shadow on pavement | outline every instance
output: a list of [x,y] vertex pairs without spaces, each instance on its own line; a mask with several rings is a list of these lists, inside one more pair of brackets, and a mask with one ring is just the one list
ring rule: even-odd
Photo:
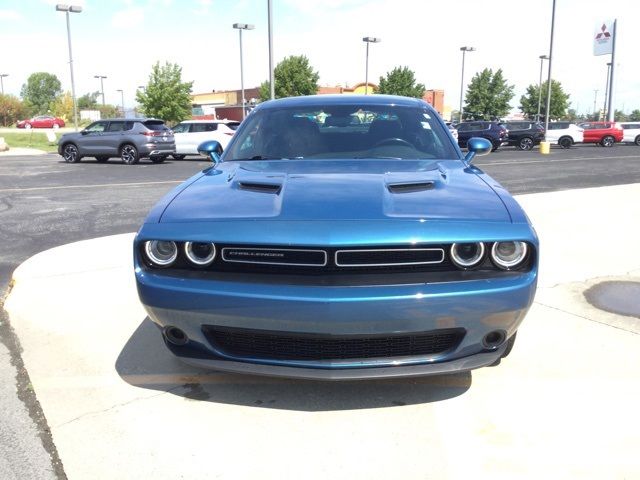
[[116,371],[125,382],[137,387],[168,392],[188,399],[255,407],[303,411],[327,411],[390,407],[437,402],[461,395],[469,389],[472,379],[470,371],[459,374],[397,379],[333,382],[326,382],[232,374],[201,369],[184,364],[172,355],[165,346],[159,331],[149,318],[145,318],[124,346],[115,364]]

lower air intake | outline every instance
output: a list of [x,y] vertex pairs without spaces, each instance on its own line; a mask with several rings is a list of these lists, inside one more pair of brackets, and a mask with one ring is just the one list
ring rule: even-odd
[[445,352],[456,348],[464,336],[464,329],[444,329],[414,334],[382,335],[363,336],[357,335],[340,336],[311,334],[301,334],[221,327],[205,326],[203,332],[214,348],[229,356],[259,359],[284,360],[305,360],[309,361],[382,358],[431,355]]

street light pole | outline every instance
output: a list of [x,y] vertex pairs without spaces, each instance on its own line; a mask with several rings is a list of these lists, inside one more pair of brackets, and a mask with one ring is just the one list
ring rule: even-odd
[[3,78],[9,76],[9,74],[8,74],[2,73],[4,74],[0,74],[0,92],[3,96],[4,95],[4,91]]
[[242,119],[246,118],[245,97],[244,85],[243,68],[243,55],[242,32],[244,30],[253,30],[256,26],[249,24],[236,23],[232,25],[234,29],[238,29],[239,33],[240,59],[240,66],[241,88],[241,97],[242,115]]
[[368,95],[368,78],[369,58],[369,44],[372,43],[377,43],[381,42],[381,39],[376,37],[365,37],[362,39],[366,44],[366,57],[365,80],[365,95]]
[[537,111],[536,118],[536,122],[540,122],[541,100],[541,90],[543,66],[543,61],[550,58],[546,55],[541,55],[539,56],[540,60],[540,66],[539,87],[539,94]]
[[467,52],[475,51],[476,49],[473,47],[464,46],[459,48],[462,52],[462,64],[461,83],[460,92],[459,115],[459,123],[461,123],[463,119],[463,103],[464,81],[465,57]]
[[73,69],[72,47],[71,43],[70,24],[69,13],[82,13],[82,7],[73,5],[57,4],[56,7],[56,11],[64,11],[66,15],[66,20],[68,39],[69,61],[71,78],[72,94],[73,105],[74,123],[75,130],[78,131],[78,120],[74,78]]
[[101,75],[95,75],[94,78],[99,79],[100,79],[101,87],[102,101],[104,107],[105,105],[105,100],[104,89],[103,80],[109,77]]
[[121,101],[122,115],[123,119],[125,117],[124,100],[124,94],[122,89],[115,90],[121,93]]
[[612,65],[609,61],[607,64],[607,73],[606,84],[604,101],[603,114],[603,121],[606,121],[608,117],[607,116],[608,111],[607,98],[609,90],[610,78],[610,73],[611,65]]
[[[594,89],[594,105],[593,107],[594,117],[595,115],[597,111],[597,105],[596,107],[597,101],[597,94],[599,90],[598,89]],[[597,119],[594,118],[596,121],[599,120],[599,114]]]
[[269,72],[270,96],[271,100],[275,99],[275,86],[273,58],[273,19],[272,4],[272,0],[268,0],[268,50]]
[[550,112],[551,92],[552,86],[552,78],[551,80],[552,72],[553,49],[554,39],[555,19],[556,1],[557,0],[553,0],[552,9],[552,18],[550,39],[550,43],[548,63],[548,77],[547,94],[545,116],[545,143],[547,140]]

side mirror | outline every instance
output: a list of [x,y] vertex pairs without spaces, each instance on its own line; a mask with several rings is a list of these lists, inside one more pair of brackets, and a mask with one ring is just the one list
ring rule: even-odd
[[493,146],[491,142],[485,138],[477,137],[473,137],[468,140],[467,144],[468,152],[465,158],[466,164],[471,164],[475,156],[483,156],[489,154],[492,150]]
[[86,135],[90,132],[86,130],[82,130],[80,131],[81,135]]
[[214,167],[217,166],[220,161],[220,157],[223,151],[221,144],[217,141],[213,140],[209,140],[200,144],[197,149],[199,154],[206,157],[209,157],[214,164]]

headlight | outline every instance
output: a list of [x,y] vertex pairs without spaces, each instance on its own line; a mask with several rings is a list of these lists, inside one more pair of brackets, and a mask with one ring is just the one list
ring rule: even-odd
[[212,243],[190,242],[186,242],[184,247],[187,258],[196,265],[203,266],[210,264],[214,260],[216,253],[216,246]]
[[453,243],[450,251],[452,260],[458,267],[465,268],[469,268],[477,265],[483,260],[485,249],[483,242],[478,242],[476,243]]
[[526,242],[514,241],[508,241],[506,242],[495,242],[492,247],[491,254],[492,259],[497,266],[504,269],[510,269],[520,264],[525,259],[528,249]]
[[154,264],[158,266],[167,266],[173,263],[177,259],[178,250],[175,242],[171,241],[167,241],[151,240],[144,243],[144,250],[149,260]]

